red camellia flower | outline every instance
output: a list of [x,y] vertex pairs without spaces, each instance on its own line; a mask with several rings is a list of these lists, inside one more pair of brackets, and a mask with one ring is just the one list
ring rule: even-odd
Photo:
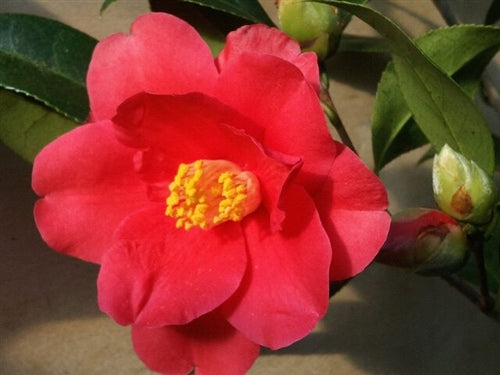
[[200,374],[240,374],[246,372],[258,355],[260,345],[274,349],[289,345],[309,333],[327,310],[329,281],[349,278],[368,266],[384,241],[389,227],[386,194],[382,184],[349,149],[331,139],[318,98],[318,70],[314,53],[301,54],[298,44],[277,30],[262,25],[246,26],[230,34],[225,47],[215,61],[205,43],[191,26],[170,15],[155,13],[137,18],[130,35],[116,34],[99,43],[90,64],[87,81],[91,107],[91,122],[65,134],[46,147],[34,160],[33,189],[42,197],[35,206],[36,223],[45,241],[58,251],[101,265],[98,281],[99,307],[122,325],[132,325],[133,344],[139,356],[153,370],[169,374],[187,374],[194,366]]

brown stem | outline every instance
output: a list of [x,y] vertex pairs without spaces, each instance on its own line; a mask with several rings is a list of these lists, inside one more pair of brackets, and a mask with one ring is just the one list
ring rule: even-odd
[[494,307],[494,302],[489,292],[488,283],[485,265],[484,259],[484,255],[482,246],[476,246],[473,249],[473,253],[476,263],[479,277],[480,297],[480,306],[481,310],[485,311],[490,310]]
[[[341,119],[338,114],[329,92],[329,86],[328,77],[325,72],[321,77],[320,88],[320,93],[319,95],[323,110],[328,119],[337,132],[342,142],[343,143],[350,148],[353,152],[357,153],[355,148],[349,136]],[[323,73],[325,71],[322,69]]]
[[442,276],[442,278],[474,304],[486,315],[491,318],[495,320],[500,322],[500,316],[499,312],[491,308],[485,309],[484,299],[482,293],[478,293],[477,290],[456,275],[445,275],[447,276]]
[[485,264],[483,244],[484,244],[484,233],[475,233],[469,236],[471,252],[472,252],[477,268],[479,283],[479,291],[471,285],[456,275],[447,275],[442,278],[465,296],[472,302],[485,314],[500,322],[500,312],[495,307],[495,302],[489,291],[488,282]]
[[442,276],[442,278],[461,293],[474,304],[480,307],[480,294],[472,286],[467,283],[462,279],[456,275],[452,274],[453,275],[448,275]]

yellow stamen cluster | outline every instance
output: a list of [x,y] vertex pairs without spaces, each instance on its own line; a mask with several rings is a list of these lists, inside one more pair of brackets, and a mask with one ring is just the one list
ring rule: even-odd
[[176,227],[188,230],[195,226],[205,229],[209,229],[215,225],[228,221],[239,221],[257,208],[261,200],[258,181],[253,173],[246,171],[241,171],[234,163],[223,160],[198,160],[190,164],[180,164],[177,174],[169,186],[170,194],[166,201],[167,206],[165,214],[176,219]]
[[222,185],[222,190],[220,195],[225,198],[219,202],[218,209],[219,214],[213,218],[215,224],[228,220],[239,221],[244,217],[244,207],[243,205],[247,197],[247,190],[245,185],[235,184],[234,174],[230,172],[223,172],[218,179],[218,183]]

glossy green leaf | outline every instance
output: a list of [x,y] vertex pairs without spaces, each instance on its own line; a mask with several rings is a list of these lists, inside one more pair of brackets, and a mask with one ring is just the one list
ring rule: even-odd
[[208,7],[240,17],[255,23],[264,23],[272,26],[274,24],[265,11],[257,0],[182,0],[184,1]]
[[89,36],[59,22],[31,15],[11,14],[0,14],[0,86],[18,91],[35,98],[68,117],[80,122],[85,120],[89,112],[89,107],[85,84],[86,73],[93,49],[97,41]]
[[440,71],[430,69],[418,65],[416,66],[406,60],[396,56],[394,59],[395,65],[403,95],[419,127],[436,150],[440,150],[446,143],[457,150],[468,159],[473,160],[488,173],[492,174],[494,167],[494,153],[492,139],[486,123],[473,101],[452,81],[446,81]]
[[104,0],[101,6],[100,11],[101,14],[113,3],[117,1],[118,0]]
[[32,99],[27,97],[22,94],[17,94],[9,90],[0,89],[0,126],[0,140],[15,152],[26,160],[32,162],[36,154],[47,144],[58,136],[74,128],[78,124],[73,121],[61,115]]
[[439,150],[444,144],[448,144],[468,158],[474,161],[488,173],[492,173],[494,166],[493,142],[485,120],[473,102],[454,81],[428,59],[408,36],[394,23],[378,12],[366,6],[332,0],[322,0],[321,2],[333,5],[346,10],[352,13],[378,31],[386,40],[394,55],[393,59],[400,87],[406,102],[420,128],[435,149]]
[[[462,25],[434,30],[419,38],[415,42],[424,51],[428,57],[446,73],[454,78],[470,97],[474,97],[479,85],[482,72],[500,46],[500,29],[475,25]],[[389,64],[380,81],[376,97],[372,122],[372,134],[375,168],[378,172],[382,167],[402,153],[418,147],[426,143],[426,139],[420,136],[405,137],[405,134],[418,134],[417,124],[411,120],[411,113],[401,92],[397,76],[391,63]],[[400,142],[406,142],[403,148]]]
[[392,63],[389,63],[379,82],[372,117],[372,142],[375,165],[375,171],[378,172],[383,166],[396,157],[417,147],[426,144],[427,140],[413,120],[412,115],[400,90],[398,78]]

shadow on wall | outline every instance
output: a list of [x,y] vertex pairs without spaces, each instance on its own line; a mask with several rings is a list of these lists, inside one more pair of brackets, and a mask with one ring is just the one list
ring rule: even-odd
[[[426,1],[425,4],[420,0],[422,7],[415,7],[407,6],[407,4],[395,0],[391,1],[381,0],[372,0],[371,6],[380,12],[393,20],[397,20],[404,19],[405,21],[401,26],[407,33],[413,37],[417,37],[421,34],[421,30],[434,29],[444,25],[444,23],[437,10],[431,1]],[[435,17],[431,19],[428,17],[430,12],[435,13]],[[418,31],[417,29],[405,26],[408,25],[418,25]]]
[[[426,375],[498,375],[500,343],[500,325],[482,314],[468,301],[439,278],[425,278],[377,264],[371,266],[334,297],[328,313],[322,322],[320,329],[292,346],[276,352],[262,351],[266,355],[278,356],[297,355],[330,354],[337,353],[347,357],[357,368],[364,370],[363,374]],[[337,363],[333,356],[325,356],[324,361],[331,361],[331,374],[335,374]]]
[[98,269],[96,265],[85,263],[57,253],[47,248],[36,229],[32,214],[35,195],[30,189],[31,165],[22,160],[4,146],[0,145],[0,210],[2,217],[0,224],[0,243],[2,243],[0,269],[0,344],[6,341],[10,335],[28,326],[49,320],[67,319],[100,314],[96,304],[96,292],[95,281]]
[[26,0],[20,1],[10,0],[4,0],[0,5],[0,13],[24,13],[35,14],[44,17],[53,19],[55,18],[54,14],[46,9],[45,7],[41,6],[39,1],[34,1]]
[[436,208],[437,206],[434,200],[432,182],[432,158],[424,163],[419,164],[419,160],[431,147],[427,145],[408,153],[404,154],[385,166],[381,171],[379,175],[387,190],[390,204],[389,211],[394,214],[403,209],[417,207]]

